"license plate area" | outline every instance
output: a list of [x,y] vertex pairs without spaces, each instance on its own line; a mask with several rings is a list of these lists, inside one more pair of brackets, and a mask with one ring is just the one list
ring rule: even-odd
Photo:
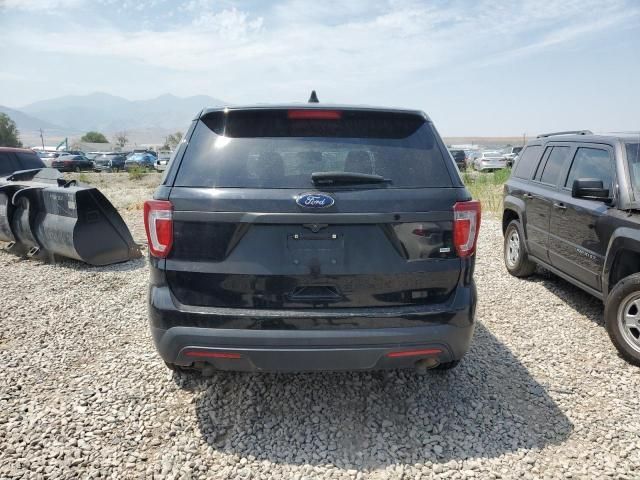
[[293,264],[297,265],[318,266],[330,265],[333,266],[344,264],[344,235],[340,233],[330,232],[313,233],[309,232],[295,232],[287,234],[287,250]]

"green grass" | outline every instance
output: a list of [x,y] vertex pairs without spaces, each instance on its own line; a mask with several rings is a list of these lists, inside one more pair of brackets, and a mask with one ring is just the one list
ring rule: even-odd
[[89,182],[89,178],[86,173],[81,173],[78,177],[78,181],[85,183],[91,183]]
[[500,215],[502,211],[503,185],[508,179],[512,169],[503,169],[488,173],[483,173],[472,171],[463,172],[462,177],[465,185],[473,197],[481,202],[483,212],[487,212]]
[[140,167],[137,166],[133,166],[135,167],[131,167],[128,171],[130,181],[131,180],[141,180],[146,174],[146,170]]

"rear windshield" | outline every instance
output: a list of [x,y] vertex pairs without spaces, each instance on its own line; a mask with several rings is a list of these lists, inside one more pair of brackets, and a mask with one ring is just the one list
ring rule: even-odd
[[261,110],[247,111],[215,112],[204,117],[199,121],[190,140],[175,181],[175,186],[204,187],[274,188],[307,188],[313,186],[311,175],[318,172],[349,172],[378,175],[390,180],[385,185],[391,188],[447,187],[453,186],[436,135],[431,125],[419,115],[377,112],[349,111],[329,111],[297,110]]

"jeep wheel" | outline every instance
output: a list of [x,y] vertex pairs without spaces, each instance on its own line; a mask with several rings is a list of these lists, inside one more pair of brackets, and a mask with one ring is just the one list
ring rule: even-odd
[[621,356],[630,363],[640,366],[640,274],[635,274],[622,279],[613,289],[606,300],[605,309],[605,321],[607,330],[611,340],[618,350]]
[[520,223],[516,220],[512,220],[507,227],[504,239],[504,260],[506,268],[511,275],[518,277],[527,277],[534,273],[536,267],[535,263],[528,259],[528,257],[521,232]]

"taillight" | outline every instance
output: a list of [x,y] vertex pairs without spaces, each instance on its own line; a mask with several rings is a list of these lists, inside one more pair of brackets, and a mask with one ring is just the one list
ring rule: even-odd
[[476,249],[476,244],[480,226],[481,216],[481,206],[479,201],[471,200],[472,201],[459,202],[454,205],[453,242],[458,256],[463,257],[467,257],[473,255]]
[[144,220],[150,253],[152,255],[159,258],[166,258],[171,250],[173,239],[173,222],[172,218],[173,208],[171,202],[159,200],[149,200],[144,203]]

